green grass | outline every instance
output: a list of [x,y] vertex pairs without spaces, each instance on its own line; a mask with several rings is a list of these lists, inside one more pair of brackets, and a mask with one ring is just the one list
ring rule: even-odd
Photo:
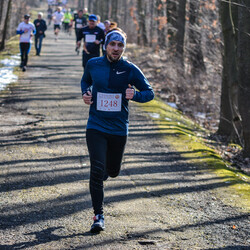
[[201,127],[191,120],[186,117],[179,111],[169,106],[160,100],[156,99],[146,104],[139,104],[143,110],[149,113],[155,113],[160,116],[157,118],[153,118],[163,134],[164,137],[170,145],[192,164],[196,164],[213,173],[221,177],[225,183],[230,184],[216,189],[216,191],[218,196],[227,204],[236,206],[250,211],[250,177],[247,175],[229,168],[230,164],[224,161],[212,146],[210,146],[213,142],[206,139],[209,132]]
[[4,50],[0,52],[0,60],[7,58],[10,58],[10,56],[18,54],[20,52],[19,47],[19,36],[17,36],[19,35],[15,36],[11,38],[7,41],[6,41],[5,45],[5,49]]

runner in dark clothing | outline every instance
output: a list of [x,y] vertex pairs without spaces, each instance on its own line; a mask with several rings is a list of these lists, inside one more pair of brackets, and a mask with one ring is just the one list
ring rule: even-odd
[[88,60],[94,57],[99,57],[100,55],[100,47],[104,40],[104,32],[101,28],[97,27],[97,19],[96,15],[90,15],[89,17],[88,26],[82,28],[82,32],[79,35],[78,41],[78,45],[80,45],[81,41],[81,39],[84,39],[83,49],[82,60],[82,65],[84,69],[86,65],[88,61]]
[[[126,46],[126,35],[120,28],[107,33],[105,40],[106,56],[90,59],[87,64],[81,82],[82,92],[84,103],[90,106],[86,135],[87,144],[89,152],[91,168],[90,171],[90,191],[95,215],[93,224],[90,231],[94,233],[104,230],[103,200],[104,200],[103,182],[109,176],[113,178],[118,176],[120,171],[122,159],[128,133],[128,116],[129,110],[128,106],[129,100],[140,102],[148,102],[154,98],[154,93],[152,88],[147,80],[139,68],[130,62],[123,59],[122,56]],[[132,87],[135,86],[137,90]]]
[[45,32],[47,29],[46,21],[43,18],[42,20],[43,14],[44,13],[39,12],[38,15],[38,19],[35,20],[34,23],[36,30],[35,39],[35,43],[36,55],[38,55],[39,56],[41,51],[43,38],[45,37]]
[[78,55],[79,53],[80,45],[78,43],[79,39],[81,39],[80,37],[82,30],[82,28],[86,26],[87,24],[87,20],[85,16],[83,16],[83,10],[79,10],[77,15],[74,16],[75,31],[76,37],[76,51]]
[[51,24],[53,11],[51,7],[49,5],[48,11],[47,9],[47,13],[48,25],[50,25]]

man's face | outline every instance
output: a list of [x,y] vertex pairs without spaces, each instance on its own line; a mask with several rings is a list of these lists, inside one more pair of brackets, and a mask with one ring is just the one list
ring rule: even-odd
[[78,15],[80,18],[83,16],[83,12],[81,11],[80,12],[79,10]]
[[27,16],[25,19],[24,17],[24,21],[27,25],[29,22],[29,18]]
[[112,41],[107,45],[106,50],[107,57],[109,61],[114,62],[118,61],[122,57],[124,50],[124,44],[122,42],[118,41]]
[[97,23],[97,22],[93,20],[89,20],[88,22],[90,30],[91,29],[92,29],[96,27]]
[[40,15],[38,15],[38,19],[41,20],[42,18],[42,16]]

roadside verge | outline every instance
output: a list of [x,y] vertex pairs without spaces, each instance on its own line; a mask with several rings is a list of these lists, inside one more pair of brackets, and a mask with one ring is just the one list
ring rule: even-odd
[[138,104],[142,109],[147,112],[150,117],[155,121],[164,137],[173,148],[180,153],[181,156],[187,159],[189,163],[198,165],[210,170],[210,171],[223,178],[223,181],[229,185],[217,189],[217,195],[222,199],[225,204],[238,207],[250,211],[250,177],[244,173],[231,168],[230,163],[222,159],[216,150],[214,146],[217,142],[208,139],[209,133],[210,132],[202,128],[194,122],[185,116],[179,111],[171,107],[160,100],[158,99],[145,104]]

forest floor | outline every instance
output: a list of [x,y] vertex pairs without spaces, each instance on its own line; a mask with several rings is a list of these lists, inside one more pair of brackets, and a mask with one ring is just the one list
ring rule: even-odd
[[[249,249],[249,198],[248,194],[230,191],[236,184],[235,179],[228,177],[228,172],[224,175],[217,175],[206,163],[211,160],[203,151],[203,157],[197,157],[183,145],[183,150],[176,150],[171,141],[166,140],[165,136],[171,132],[171,126],[164,130],[139,106],[131,101],[130,132],[120,176],[114,179],[108,179],[105,183],[105,211],[106,231],[94,236],[89,232],[93,215],[88,185],[89,173],[89,161],[85,138],[85,131],[89,108],[83,104],[80,91],[80,80],[82,75],[81,56],[77,56],[74,50],[75,38],[62,33],[58,42],[54,41],[52,27],[49,27],[40,58],[31,56],[27,72],[21,73],[18,82],[1,94],[0,111],[0,178],[1,182],[0,197],[0,249]],[[243,189],[249,190],[249,183],[242,181],[238,185]],[[191,157],[184,157],[183,154],[190,154]]]
[[192,76],[191,72],[183,72],[181,65],[169,52],[163,50],[155,51],[151,48],[145,47],[140,47],[134,44],[128,44],[129,49],[127,55],[130,60],[143,69],[146,76],[152,85],[157,96],[161,98],[161,100],[179,110],[184,114],[207,130],[207,139],[212,139],[214,142],[213,147],[224,160],[230,162],[231,167],[250,175],[250,157],[243,157],[242,148],[240,145],[230,142],[228,138],[217,134],[219,124],[221,85],[221,72],[220,65],[216,65],[211,61],[213,57],[205,59],[207,71],[203,74],[199,74],[196,78]]

